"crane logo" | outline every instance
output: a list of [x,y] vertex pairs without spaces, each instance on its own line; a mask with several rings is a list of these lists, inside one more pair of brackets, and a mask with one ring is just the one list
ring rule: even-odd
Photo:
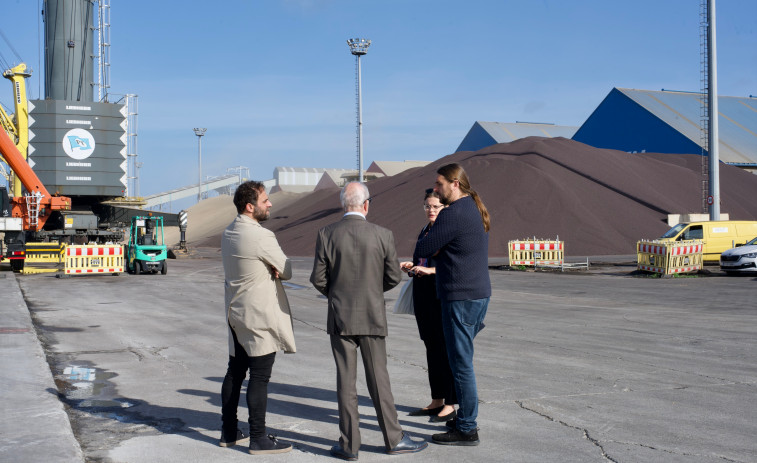
[[68,131],[64,136],[62,142],[63,149],[68,156],[74,159],[79,160],[85,159],[93,154],[95,147],[95,139],[88,131],[80,128],[76,128]]

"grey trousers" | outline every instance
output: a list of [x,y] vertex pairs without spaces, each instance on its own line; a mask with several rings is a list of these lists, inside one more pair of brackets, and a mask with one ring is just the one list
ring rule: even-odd
[[384,442],[387,449],[393,448],[401,441],[403,434],[398,418],[391,389],[387,366],[385,336],[351,336],[331,335],[331,343],[337,371],[337,390],[340,436],[340,446],[349,453],[357,454],[361,444],[359,425],[358,398],[356,386],[357,372],[357,351],[359,347],[362,356],[368,390],[376,411],[377,420],[384,437]]

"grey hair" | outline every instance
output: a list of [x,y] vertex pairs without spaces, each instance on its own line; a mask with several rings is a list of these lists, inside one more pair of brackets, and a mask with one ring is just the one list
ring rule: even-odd
[[[361,207],[365,201],[369,199],[370,195],[367,186],[360,182],[354,181],[346,184],[340,194],[340,200],[342,205],[345,210],[357,209]],[[359,187],[349,187],[353,184],[359,185]]]

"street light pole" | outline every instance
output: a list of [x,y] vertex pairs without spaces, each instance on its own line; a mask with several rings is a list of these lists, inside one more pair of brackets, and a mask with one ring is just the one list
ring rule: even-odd
[[201,166],[202,160],[202,145],[201,140],[205,133],[207,129],[205,128],[193,128],[194,132],[198,139],[198,204],[201,200],[201,194],[202,174],[202,170]]
[[357,102],[357,128],[358,134],[357,139],[358,161],[359,181],[364,183],[363,166],[362,126],[362,107],[361,84],[361,64],[360,57],[366,54],[367,50],[371,43],[370,39],[354,38],[346,40],[349,46],[352,54],[356,56]]
[[720,194],[719,171],[719,138],[717,74],[716,37],[716,23],[715,0],[708,0],[707,9],[708,32],[707,36],[708,52],[708,105],[709,125],[708,129],[709,183],[709,195],[708,202],[712,201],[709,210],[710,221],[720,220]]

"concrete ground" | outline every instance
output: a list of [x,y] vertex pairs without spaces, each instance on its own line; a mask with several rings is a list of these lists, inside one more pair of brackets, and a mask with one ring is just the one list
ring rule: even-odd
[[[433,445],[417,455],[385,456],[381,436],[363,380],[359,379],[362,443],[359,461],[594,462],[757,462],[757,278],[713,274],[690,278],[661,279],[632,276],[633,265],[609,264],[588,271],[564,273],[491,270],[493,293],[485,328],[476,340],[476,367],[480,399],[480,446],[464,448]],[[0,380],[0,461],[204,462],[209,461],[335,461],[327,453],[338,437],[334,364],[325,330],[326,302],[308,283],[311,259],[295,259],[295,275],[286,289],[293,309],[298,354],[278,354],[269,390],[268,431],[295,444],[291,454],[251,457],[243,447],[219,448],[220,386],[227,358],[220,254],[207,248],[191,257],[169,261],[169,275],[99,276],[58,279],[51,275],[14,275],[4,267],[0,273],[0,361],[4,374]],[[413,436],[428,439],[444,427],[406,413],[430,401],[422,345],[412,316],[389,314],[388,356],[392,387],[403,428]],[[389,312],[399,289],[387,293]],[[246,409],[242,404],[239,417],[246,429]]]

